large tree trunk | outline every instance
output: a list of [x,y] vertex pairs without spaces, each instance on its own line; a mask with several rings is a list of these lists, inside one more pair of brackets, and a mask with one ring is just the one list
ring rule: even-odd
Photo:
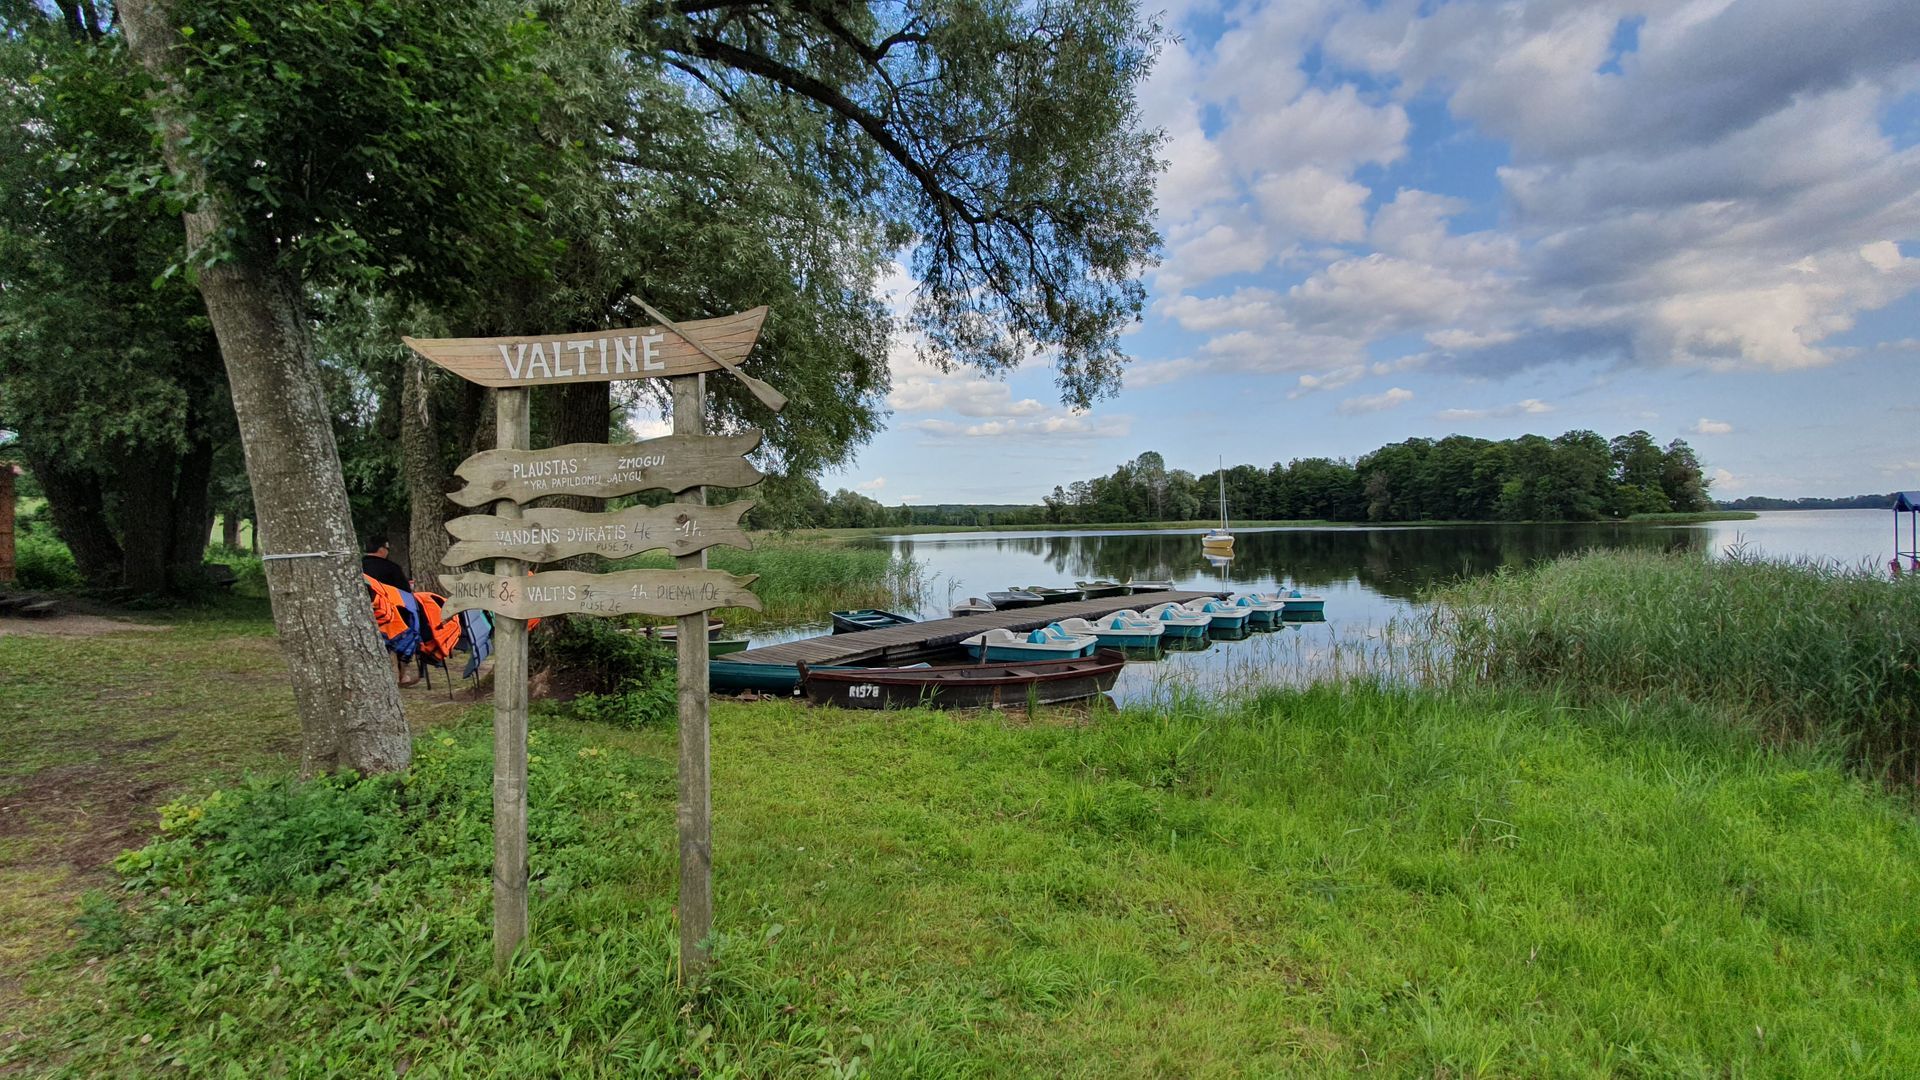
[[[268,558],[265,569],[277,629],[290,670],[303,737],[302,773],[346,768],[375,773],[405,768],[410,759],[410,740],[392,665],[373,627],[338,453],[307,323],[302,312],[300,283],[275,267],[267,254],[245,248],[201,270],[198,283],[224,357],[259,524],[265,529]],[[132,52],[163,87],[174,83],[170,46],[176,37],[165,0],[123,0],[119,8]],[[230,219],[228,192],[208,189],[195,210],[184,215],[189,250],[221,243],[237,223]],[[204,188],[178,117],[163,117],[165,158],[191,192]]]
[[451,544],[445,525],[447,474],[440,452],[439,434],[432,405],[431,375],[424,359],[409,349],[402,376],[400,429],[401,433],[401,469],[409,498],[410,517],[408,535],[412,574],[418,587],[440,591],[439,576],[446,568],[441,561]]
[[173,530],[167,558],[167,573],[171,585],[178,590],[204,581],[203,564],[211,533],[211,480],[216,449],[209,441],[194,441],[180,458],[174,484]]
[[77,569],[91,585],[118,584],[124,554],[107,519],[103,493],[97,477],[91,471],[66,469],[49,458],[29,452],[27,462],[42,486],[57,533],[74,556]]
[[[611,384],[607,382],[581,382],[560,385],[557,389],[552,418],[552,444],[559,445],[579,442],[604,443],[610,438]],[[549,499],[550,505],[594,514],[604,510],[607,500],[581,496],[565,496]],[[579,555],[561,561],[557,566],[570,570],[592,572],[604,569],[604,558],[596,555]]]
[[118,468],[118,518],[121,528],[123,555],[121,578],[123,588],[138,596],[157,596],[168,592],[167,570],[169,549],[173,541],[174,483],[179,458],[170,450],[142,446],[127,455]]

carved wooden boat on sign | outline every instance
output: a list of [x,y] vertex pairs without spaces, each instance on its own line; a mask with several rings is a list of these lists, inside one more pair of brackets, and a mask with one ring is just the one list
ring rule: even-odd
[[495,515],[468,515],[447,522],[447,529],[457,539],[442,561],[448,566],[458,566],[489,558],[512,558],[534,563],[548,563],[585,553],[617,558],[663,548],[678,557],[719,545],[749,549],[752,543],[740,525],[740,517],[755,504],[745,500],[718,506],[675,504],[653,507],[637,507],[601,514],[554,508],[533,508],[515,520]]
[[405,336],[404,342],[427,359],[469,381],[492,387],[548,385],[574,382],[666,378],[722,370],[723,365],[703,354],[700,344],[733,364],[744,360],[753,347],[769,309],[763,306],[723,317],[679,322],[673,328],[650,326],[554,335],[486,338],[419,339]]
[[760,431],[730,436],[673,435],[631,444],[576,443],[540,450],[490,450],[468,457],[455,471],[467,486],[446,496],[457,505],[472,507],[503,499],[523,503],[550,496],[568,495],[607,498],[656,488],[676,492],[703,485],[742,488],[759,483],[764,476],[743,458],[761,443]]
[[506,576],[484,573],[441,575],[450,601],[441,609],[448,613],[477,607],[508,618],[527,619],[573,613],[603,616],[635,614],[678,617],[723,607],[743,607],[761,611],[761,600],[747,588],[759,575],[741,577],[715,570],[661,570],[647,569],[598,574],[569,571],[550,571],[521,576]]

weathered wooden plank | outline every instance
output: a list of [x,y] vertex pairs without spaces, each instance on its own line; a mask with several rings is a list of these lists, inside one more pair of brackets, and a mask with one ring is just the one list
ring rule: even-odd
[[[503,974],[528,931],[528,694],[528,633],[525,621],[510,617],[497,620],[494,630],[493,826],[494,852],[493,874],[494,960],[496,973]],[[495,394],[497,443],[500,447],[526,449],[530,439],[529,390],[507,388]],[[496,577],[519,581],[523,567],[519,561],[504,559],[495,562]],[[520,512],[515,503],[503,502],[497,512],[510,518]]]
[[728,316],[678,323],[678,334],[658,325],[557,335],[435,339],[402,338],[407,345],[432,362],[473,382],[492,387],[548,385],[573,382],[668,378],[722,369],[723,365],[703,354],[701,344],[722,359],[736,364],[747,356],[757,339],[769,309],[763,306]]
[[534,563],[550,563],[576,555],[593,554],[618,558],[662,548],[679,557],[721,544],[750,550],[752,543],[740,525],[740,517],[755,504],[747,500],[711,507],[684,504],[634,508],[608,513],[592,513],[556,508],[528,509],[518,519],[492,515],[466,515],[446,523],[455,540],[442,562],[456,567],[489,557],[512,558]]
[[548,571],[519,577],[479,572],[441,576],[449,598],[442,611],[449,613],[476,607],[514,620],[574,613],[603,616],[638,614],[658,616],[685,616],[726,606],[761,610],[760,600],[747,588],[758,575],[742,577],[715,570],[671,570],[643,569],[600,574],[571,571]]
[[759,483],[764,476],[743,458],[760,444],[761,434],[758,430],[730,436],[673,435],[631,444],[574,443],[537,451],[496,449],[472,455],[455,470],[467,486],[447,496],[458,505],[472,507],[503,498],[522,503],[547,496],[564,495],[608,498],[654,488],[676,492],[703,485],[743,488]]
[[[708,944],[713,922],[708,642],[703,614],[680,618],[677,637],[678,735],[676,826],[679,860],[678,902],[680,975],[684,983],[698,983],[704,978],[709,961]],[[698,438],[704,431],[705,403],[704,376],[693,376],[672,381],[672,419],[675,433]],[[682,574],[707,574],[704,550],[679,558]],[[705,505],[705,488],[697,487],[678,496],[678,504],[686,508]]]

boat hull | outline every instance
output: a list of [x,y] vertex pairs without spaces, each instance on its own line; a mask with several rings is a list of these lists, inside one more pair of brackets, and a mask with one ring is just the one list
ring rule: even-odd
[[1082,591],[1075,589],[1027,588],[1026,592],[1038,595],[1041,599],[1041,603],[1048,604],[1077,601],[1083,598]]
[[807,669],[803,688],[811,703],[860,709],[1021,707],[1033,704],[1053,704],[1086,699],[1111,690],[1126,662],[1123,654],[1104,649],[1093,657],[1006,665],[986,664],[970,667],[923,668]]
[[791,695],[797,692],[800,682],[800,670],[793,665],[747,663],[734,661],[709,661],[709,683],[712,688],[725,691],[751,691],[782,695]]
[[853,633],[890,626],[908,624],[914,620],[896,613],[874,609],[865,609],[854,611],[836,611],[830,613],[833,634]]
[[1325,598],[1300,598],[1283,600],[1283,615],[1290,617],[1300,615],[1324,614]]
[[[1089,655],[1097,648],[1097,644],[1091,643],[1076,650],[1047,649],[1032,645],[1016,644],[969,644],[964,647],[974,659],[989,662],[999,662],[1044,661],[1079,658]],[[983,647],[986,653],[982,657]]]
[[1076,582],[1086,599],[1095,599],[1116,596],[1130,595],[1132,591],[1131,585],[1102,581],[1104,582]]
[[988,594],[988,599],[999,610],[1017,609],[1037,606],[1044,602],[1041,597],[1024,593],[999,592]]

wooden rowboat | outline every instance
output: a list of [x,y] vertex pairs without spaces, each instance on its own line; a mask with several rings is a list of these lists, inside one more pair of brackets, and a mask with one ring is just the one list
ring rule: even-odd
[[1012,589],[1004,592],[988,592],[987,598],[999,611],[1034,606],[1044,602],[1039,595],[1020,589]]
[[834,634],[850,633],[912,623],[913,619],[893,612],[876,609],[860,609],[830,612]]
[[1097,581],[1076,581],[1076,585],[1080,588],[1087,599],[1095,599],[1118,595],[1127,595],[1131,593],[1132,585],[1105,580]]
[[1037,586],[1028,586],[1024,591],[1040,597],[1043,603],[1053,603],[1077,601],[1083,599],[1083,592],[1078,589],[1068,589]]
[[803,694],[814,704],[866,709],[930,707],[949,708],[1018,707],[1086,699],[1111,690],[1126,662],[1123,653],[1103,649],[1093,656],[1061,660],[937,667],[889,668],[813,668],[800,664]]

